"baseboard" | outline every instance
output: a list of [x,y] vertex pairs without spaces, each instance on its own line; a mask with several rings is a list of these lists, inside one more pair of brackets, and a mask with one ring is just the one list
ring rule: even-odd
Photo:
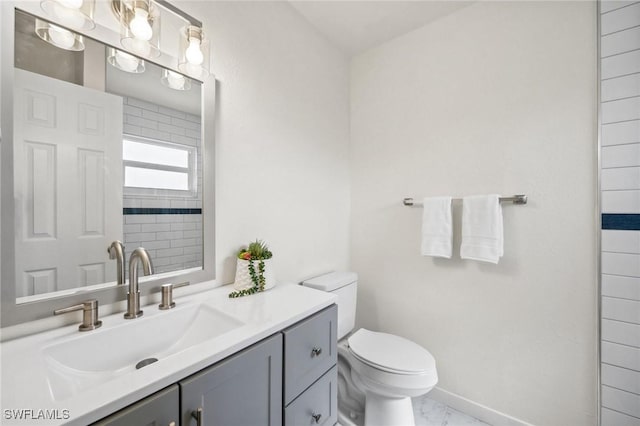
[[531,424],[512,417],[470,400],[463,397],[440,388],[436,387],[429,392],[428,396],[429,398],[444,404],[454,409],[476,418],[493,426],[532,426]]

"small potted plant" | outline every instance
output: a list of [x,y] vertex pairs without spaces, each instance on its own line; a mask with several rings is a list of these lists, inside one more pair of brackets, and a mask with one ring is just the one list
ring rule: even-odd
[[242,247],[237,255],[237,263],[234,287],[235,291],[229,294],[230,299],[253,294],[259,292],[272,288],[275,284],[275,279],[271,263],[272,253],[263,241],[257,240],[244,247]]

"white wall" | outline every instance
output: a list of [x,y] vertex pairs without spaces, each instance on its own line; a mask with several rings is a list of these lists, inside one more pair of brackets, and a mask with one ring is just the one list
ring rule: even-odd
[[[592,425],[597,423],[596,306],[596,8],[593,2],[480,2],[354,58],[351,73],[352,269],[360,274],[358,322],[361,326],[404,335],[428,348],[437,360],[440,388],[519,419],[538,425]],[[421,209],[401,207],[402,198],[451,194],[457,196],[485,193],[526,193],[530,200],[527,206],[504,205],[505,257],[496,265],[460,260],[458,252],[450,261],[419,256]],[[459,251],[461,203],[454,203],[454,251]]]
[[274,253],[277,280],[296,281],[333,269],[344,269],[348,267],[349,199],[350,195],[348,153],[349,125],[349,63],[347,58],[323,39],[285,2],[196,2],[178,2],[179,7],[202,20],[212,42],[212,71],[218,80],[216,114],[216,248],[217,278],[225,284],[234,280],[235,255],[240,246],[258,238],[266,241]]

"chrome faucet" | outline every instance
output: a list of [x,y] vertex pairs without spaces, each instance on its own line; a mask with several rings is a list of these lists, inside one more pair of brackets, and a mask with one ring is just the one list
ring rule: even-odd
[[138,264],[142,265],[144,275],[149,275],[153,274],[153,266],[149,255],[146,249],[139,247],[132,252],[129,259],[129,289],[127,297],[127,311],[124,315],[124,319],[133,319],[142,316],[143,312],[140,308],[140,293],[138,285]]
[[125,271],[124,264],[125,248],[122,242],[118,240],[112,242],[108,249],[109,257],[111,259],[116,259],[117,265],[117,285],[125,285]]

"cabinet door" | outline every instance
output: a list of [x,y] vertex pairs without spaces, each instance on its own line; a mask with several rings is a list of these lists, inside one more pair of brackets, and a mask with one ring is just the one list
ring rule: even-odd
[[285,408],[285,426],[291,426],[310,425],[327,426],[331,426],[336,424],[338,420],[337,409],[337,366],[335,366],[323,376]]
[[285,345],[284,354],[285,367],[284,378],[284,403],[288,404],[333,366],[337,363],[337,305],[332,305],[324,310],[294,325],[283,332]]
[[179,389],[177,385],[173,385],[120,411],[94,424],[93,426],[131,426],[135,425],[156,426],[168,426],[172,425],[177,426],[179,423]]
[[181,394],[182,426],[196,426],[196,419],[191,415],[202,408],[202,418],[201,425],[212,426],[280,426],[282,422],[282,335],[277,334],[180,382]]

